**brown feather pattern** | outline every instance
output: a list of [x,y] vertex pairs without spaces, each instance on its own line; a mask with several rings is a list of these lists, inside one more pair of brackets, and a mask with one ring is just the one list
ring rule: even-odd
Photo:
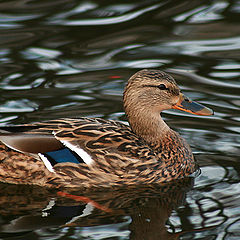
[[70,142],[74,145],[80,146],[94,159],[94,163],[91,167],[85,164],[61,163],[54,166],[55,173],[50,173],[41,161],[32,157],[12,150],[1,144],[0,165],[0,180],[7,182],[16,183],[45,185],[49,187],[75,187],[80,186],[83,188],[96,187],[107,187],[118,186],[127,183],[127,185],[153,183],[161,183],[186,176],[195,171],[196,167],[191,151],[185,143],[179,140],[179,135],[173,131],[165,140],[157,144],[149,144],[145,140],[140,138],[132,131],[130,127],[119,122],[97,118],[93,119],[87,118],[81,118],[77,119],[62,119],[34,124],[36,128],[24,132],[25,135],[50,135],[54,132],[56,139]]

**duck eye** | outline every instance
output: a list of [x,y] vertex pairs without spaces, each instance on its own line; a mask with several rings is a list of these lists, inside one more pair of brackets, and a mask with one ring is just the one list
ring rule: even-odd
[[157,87],[161,90],[167,90],[168,88],[163,84],[161,84]]

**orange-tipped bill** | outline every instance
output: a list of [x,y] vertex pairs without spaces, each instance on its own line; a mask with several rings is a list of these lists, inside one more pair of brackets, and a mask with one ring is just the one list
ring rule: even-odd
[[196,102],[192,101],[186,97],[182,94],[181,95],[179,99],[178,103],[173,106],[173,109],[177,109],[180,110],[194,114],[199,115],[205,115],[203,116],[214,115],[213,110],[210,109]]

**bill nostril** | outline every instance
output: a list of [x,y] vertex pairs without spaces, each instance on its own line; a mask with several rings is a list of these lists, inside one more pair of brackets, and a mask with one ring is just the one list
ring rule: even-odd
[[191,102],[190,99],[189,99],[185,97],[184,100],[187,102]]

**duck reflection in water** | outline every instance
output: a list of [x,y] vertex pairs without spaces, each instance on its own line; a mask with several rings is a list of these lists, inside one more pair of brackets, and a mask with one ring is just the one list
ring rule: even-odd
[[[117,227],[114,224],[122,224],[125,233],[127,232],[129,239],[143,240],[150,239],[178,239],[182,232],[175,232],[173,224],[170,233],[166,227],[166,223],[173,210],[179,206],[184,204],[186,192],[193,186],[193,178],[189,177],[184,179],[160,186],[143,186],[122,188],[92,192],[86,192],[83,196],[79,196],[79,191],[76,190],[70,193],[62,192],[53,193],[43,188],[0,184],[2,194],[0,197],[0,212],[3,220],[0,229],[0,236],[13,236],[17,234],[23,237],[30,232],[41,229],[58,228],[60,233],[62,228],[66,228],[66,234],[76,227],[88,227],[88,233],[93,235],[96,227],[105,229],[107,224],[107,229],[113,228],[113,232]],[[121,232],[121,228],[116,231]]]

